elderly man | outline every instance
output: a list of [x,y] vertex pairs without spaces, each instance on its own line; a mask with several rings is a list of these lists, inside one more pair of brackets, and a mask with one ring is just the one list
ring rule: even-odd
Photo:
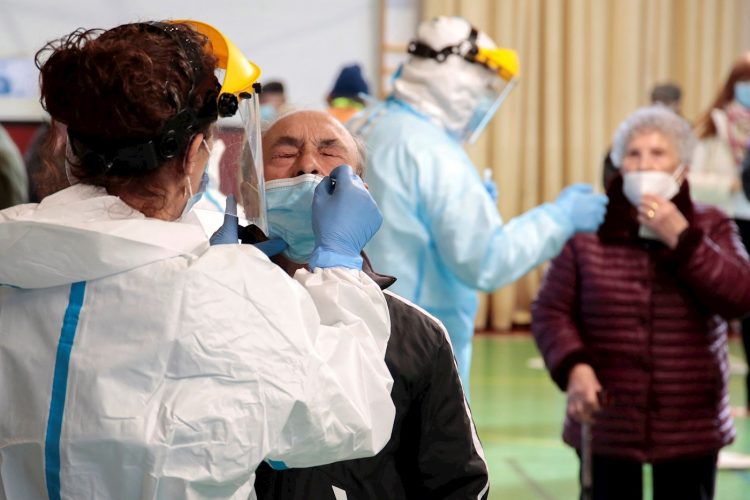
[[[394,379],[392,396],[397,412],[391,439],[383,450],[373,458],[346,461],[314,468],[277,471],[264,464],[257,471],[256,487],[259,499],[326,499],[355,498],[359,499],[440,498],[486,498],[489,487],[486,463],[460,383],[449,338],[440,323],[420,309],[394,294],[385,292],[393,326],[385,360]],[[263,137],[263,145],[270,232],[285,239],[290,246],[276,262],[291,274],[308,261],[314,243],[311,218],[312,194],[320,179],[341,164],[350,164],[361,176],[364,161],[362,148],[349,132],[336,120],[324,112],[300,111],[283,117],[270,127]],[[396,279],[373,273],[365,256],[364,268],[384,289]],[[347,353],[341,353],[343,363]]]

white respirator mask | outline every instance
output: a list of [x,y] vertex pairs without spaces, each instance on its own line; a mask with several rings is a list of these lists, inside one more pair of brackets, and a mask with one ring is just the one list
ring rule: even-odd
[[684,169],[684,165],[680,165],[672,174],[662,171],[639,171],[627,172],[623,174],[623,193],[633,206],[639,206],[644,195],[653,195],[661,197],[667,200],[671,200],[680,191],[680,185],[677,180]]

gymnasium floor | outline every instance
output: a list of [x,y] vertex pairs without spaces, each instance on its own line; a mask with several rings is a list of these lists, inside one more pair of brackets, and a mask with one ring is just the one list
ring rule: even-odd
[[[491,484],[489,500],[531,500],[576,499],[578,494],[577,478],[578,462],[573,451],[562,444],[560,436],[565,397],[552,383],[542,365],[532,340],[529,335],[508,335],[504,336],[479,336],[475,339],[471,386],[472,410],[490,467]],[[750,500],[750,470],[738,471],[720,470],[717,482],[717,500]],[[734,444],[726,450],[750,454],[750,418],[735,419],[738,436]],[[733,405],[742,404],[742,375],[732,374],[731,395]],[[743,359],[740,342],[734,340],[729,348],[733,358]],[[645,499],[651,499],[648,467],[644,477]]]

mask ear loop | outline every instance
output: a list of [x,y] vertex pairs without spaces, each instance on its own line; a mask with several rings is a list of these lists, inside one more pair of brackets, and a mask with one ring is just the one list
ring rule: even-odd
[[195,136],[194,134],[187,142],[188,146],[184,153],[183,157],[182,166],[182,170],[187,180],[189,190],[189,194],[188,199],[194,195],[194,191],[193,190],[191,181],[190,176],[187,172],[187,165],[190,147]]
[[66,140],[66,144],[65,159],[64,164],[65,174],[70,186],[72,186],[79,183],[79,179],[72,173],[72,165],[70,161],[71,157],[78,159],[74,152],[70,142],[69,136]]
[[687,169],[686,165],[684,163],[680,163],[675,171],[673,172],[672,177],[677,183],[677,184],[681,186],[686,176],[685,174]]

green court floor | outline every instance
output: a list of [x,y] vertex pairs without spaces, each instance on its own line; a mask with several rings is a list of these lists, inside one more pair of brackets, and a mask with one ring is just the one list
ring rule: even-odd
[[[560,436],[565,397],[551,381],[541,365],[541,361],[531,338],[524,335],[504,336],[479,336],[475,339],[471,386],[471,407],[490,467],[491,485],[490,500],[528,500],[576,499],[578,494],[577,480],[578,462],[574,452],[562,443]],[[750,500],[750,471],[721,471],[718,476],[716,498],[722,500]],[[750,418],[734,420],[738,435],[735,443],[726,450],[750,454]],[[733,405],[741,404],[743,399],[742,379],[741,375],[732,375],[731,396]],[[733,356],[743,360],[739,342],[732,342],[730,348]],[[647,467],[644,487],[648,492],[643,498],[650,499],[650,484]]]

